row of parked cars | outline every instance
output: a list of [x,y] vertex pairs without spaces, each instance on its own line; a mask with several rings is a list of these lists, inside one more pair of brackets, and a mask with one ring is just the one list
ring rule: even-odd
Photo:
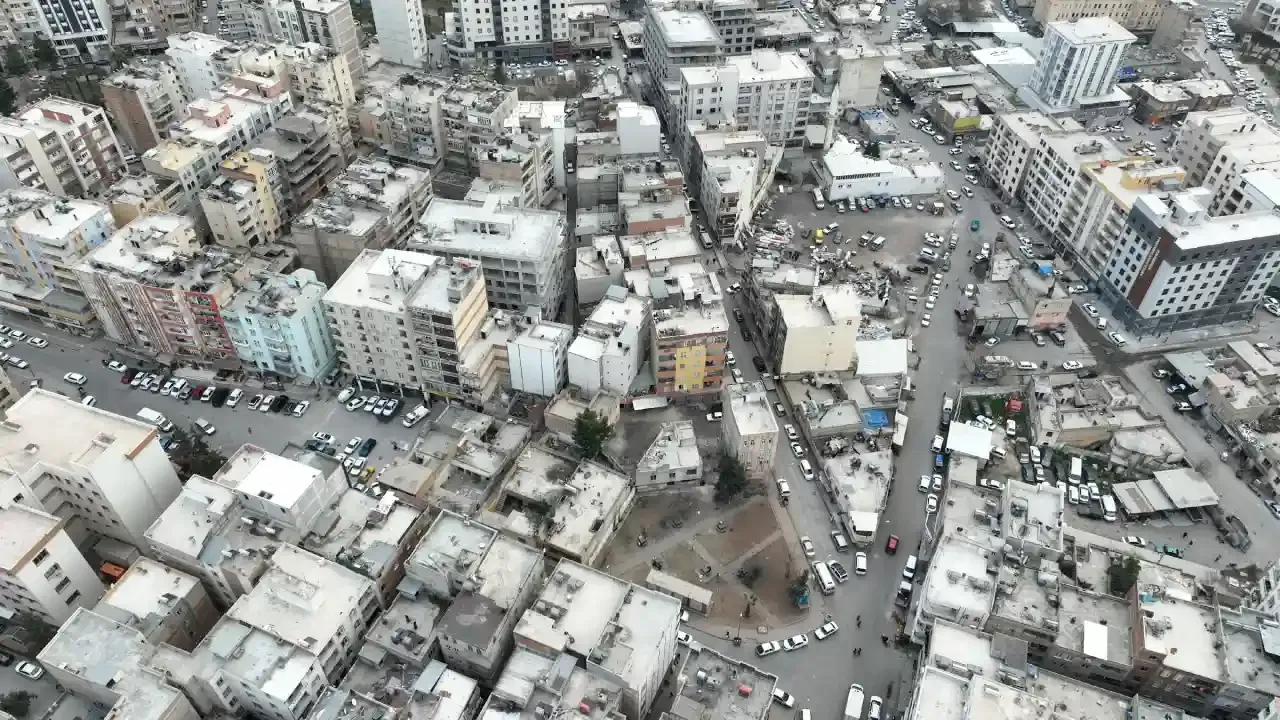
[[[184,379],[128,368],[119,363],[113,363],[109,366],[118,370],[123,367],[121,382],[133,388],[188,402],[195,401],[208,403],[214,407],[237,407],[245,395],[243,389],[194,384]],[[294,401],[287,395],[256,394],[246,403],[250,411],[287,413],[295,417],[302,417],[310,407],[310,401]]]

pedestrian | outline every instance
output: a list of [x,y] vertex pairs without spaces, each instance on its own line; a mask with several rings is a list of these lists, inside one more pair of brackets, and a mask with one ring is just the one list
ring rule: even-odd
[[1183,532],[1182,536],[1183,538],[1187,538],[1188,537],[1188,533],[1187,532]]
[[1214,560],[1215,563],[1219,562],[1222,556],[1221,554],[1220,554],[1216,556]]
[[1188,546],[1192,546],[1194,544],[1194,540],[1189,540],[1188,545]]

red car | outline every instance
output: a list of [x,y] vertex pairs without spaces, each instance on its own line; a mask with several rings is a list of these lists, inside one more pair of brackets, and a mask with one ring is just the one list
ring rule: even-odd
[[899,538],[895,535],[890,535],[887,540],[886,545],[886,551],[890,554],[896,554],[899,542]]

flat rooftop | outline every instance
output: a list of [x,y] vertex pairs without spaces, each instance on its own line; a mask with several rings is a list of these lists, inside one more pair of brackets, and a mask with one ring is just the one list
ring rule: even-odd
[[[598,532],[612,532],[602,521],[613,512],[619,499],[629,491],[630,479],[594,462],[582,462],[575,467],[574,461],[531,443],[517,457],[503,485],[504,497],[520,498],[520,508],[506,513],[506,529],[514,534],[532,538],[566,552],[581,555],[587,552]],[[527,506],[545,509],[543,513],[526,512]],[[552,523],[549,531],[542,526],[549,519]]]
[[288,459],[259,447],[245,443],[240,447],[214,475],[213,480],[244,495],[289,511],[296,507],[299,501],[306,496],[312,487],[326,482],[322,472],[303,463]]
[[693,45],[719,44],[721,38],[706,14],[700,11],[689,11],[670,9],[661,10],[653,9],[650,13],[650,19],[655,22],[668,47],[675,47]]
[[[763,720],[769,713],[772,694],[778,680],[776,676],[702,646],[695,643],[688,651],[678,676],[686,681],[678,687],[678,694],[664,718],[668,715],[686,720]],[[747,694],[741,691],[743,687],[751,689]]]
[[696,434],[691,421],[679,421],[670,423],[664,423],[657,436],[648,448],[638,464],[638,469],[650,471],[666,468],[679,469],[701,466],[701,456],[698,450]]
[[1056,22],[1050,23],[1050,27],[1061,35],[1069,42],[1075,45],[1120,42],[1134,42],[1137,38],[1117,22],[1109,17],[1097,17],[1083,18],[1070,22]]
[[1059,628],[1057,644],[1096,658],[1100,660],[1122,665],[1129,665],[1133,658],[1132,635],[1132,612],[1127,602],[1104,594],[1090,592],[1066,585],[1060,587]]
[[1217,630],[1217,614],[1213,607],[1193,601],[1191,593],[1186,589],[1172,584],[1166,585],[1146,584],[1140,576],[1139,585],[1143,615],[1141,619],[1140,638],[1146,649],[1164,656],[1163,662],[1166,666],[1213,680],[1222,681],[1227,679],[1225,661]]
[[855,328],[860,325],[862,303],[855,289],[851,286],[818,286],[812,296],[777,294],[775,298],[784,322],[788,328],[821,328],[839,326],[851,322]]
[[[41,389],[34,389],[26,393],[8,410],[5,421],[0,423],[0,470],[24,474],[41,463],[59,467],[73,476],[83,473],[83,467],[92,467],[101,460],[105,463],[122,461],[140,451],[144,445],[155,438],[156,430],[153,425],[82,404],[60,394]],[[75,433],[64,432],[67,427],[77,428]]]
[[994,580],[988,573],[993,551],[965,537],[945,533],[934,552],[922,592],[917,592],[927,612],[960,622],[985,619],[990,611],[996,593]]
[[1005,504],[1004,521],[1006,537],[1017,538],[1024,543],[1033,543],[1053,551],[1061,551],[1063,544],[1064,515],[1066,506],[1065,487],[1046,484],[1029,484],[1016,480],[1010,480],[1005,483],[1004,500]]
[[450,512],[442,512],[426,531],[406,564],[406,571],[411,575],[415,566],[427,571],[450,574],[455,573],[460,577],[470,576],[492,546],[497,536],[497,530]]
[[134,621],[125,623],[137,628],[140,624],[162,621],[174,608],[176,603],[187,598],[198,588],[204,593],[199,580],[192,576],[145,557],[140,557],[105,594],[98,605],[98,611],[105,604],[131,615]]
[[4,527],[4,532],[0,534],[0,569],[10,574],[17,573],[62,527],[62,521],[57,517],[21,504],[0,504],[0,527]]
[[778,434],[779,428],[772,403],[763,384],[759,382],[743,382],[724,385],[725,413],[731,414],[740,436],[773,435]]
[[564,242],[565,227],[563,214],[555,211],[524,208],[499,204],[497,198],[491,197],[482,202],[452,200],[435,196],[421,216],[418,228],[409,238],[405,247],[430,252],[437,252],[476,257],[499,257],[512,260],[535,261],[551,256]]

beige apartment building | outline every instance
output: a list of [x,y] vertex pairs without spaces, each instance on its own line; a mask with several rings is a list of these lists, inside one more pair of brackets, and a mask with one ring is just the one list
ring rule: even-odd
[[178,74],[172,65],[164,60],[152,58],[134,58],[120,70],[102,82],[103,102],[108,115],[119,130],[121,139],[138,154],[154,147],[161,141],[168,126],[178,119],[178,113],[187,103]]
[[1085,18],[1108,17],[1133,33],[1154,32],[1159,24],[1167,8],[1173,6],[1172,0],[1105,0],[1101,2],[1094,0],[1037,0],[1033,12],[1033,19],[1042,24],[1064,21],[1074,21]]

